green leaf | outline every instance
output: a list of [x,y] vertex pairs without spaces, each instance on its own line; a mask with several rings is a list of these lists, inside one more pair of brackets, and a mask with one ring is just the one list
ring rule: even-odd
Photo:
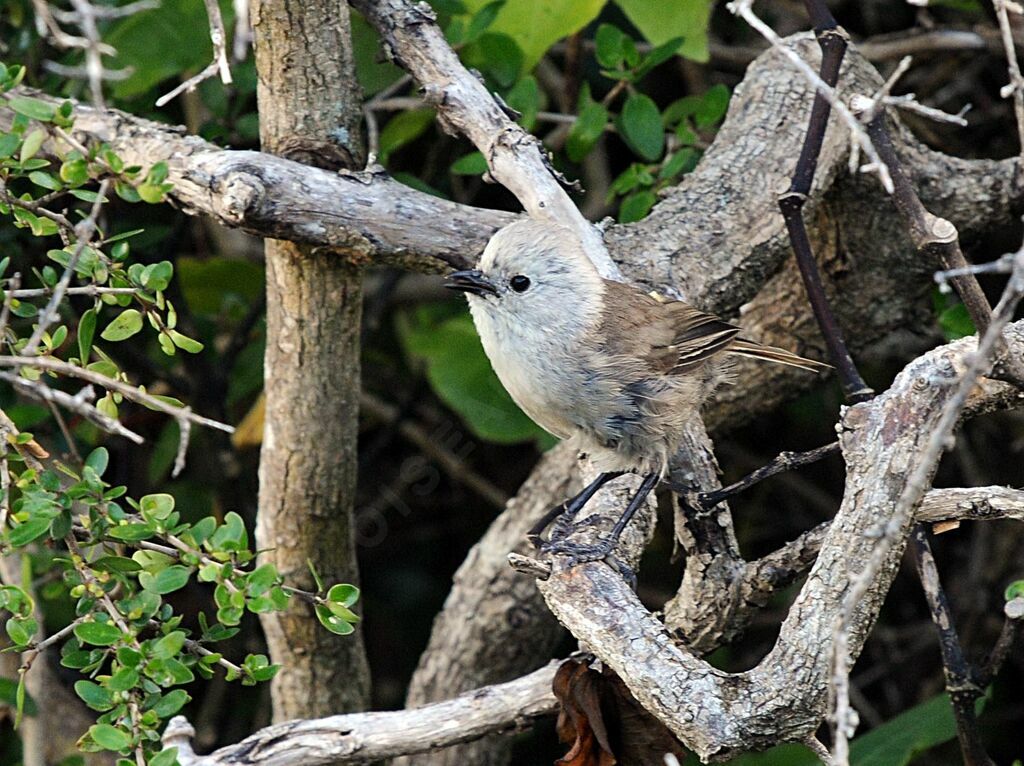
[[649,190],[644,190],[628,195],[622,202],[620,207],[618,219],[620,223],[628,223],[637,221],[642,219],[646,216],[657,201],[655,193]]
[[80,157],[66,160],[62,163],[59,173],[62,180],[72,186],[78,186],[86,183],[89,179],[88,163]]
[[335,584],[328,592],[325,598],[329,601],[340,604],[346,607],[351,607],[357,602],[361,591],[355,586],[348,584]]
[[315,612],[320,623],[331,632],[338,635],[348,635],[354,632],[355,628],[351,622],[331,612],[329,608],[323,605],[316,605]]
[[164,695],[151,709],[162,719],[175,715],[183,706],[189,702],[191,698],[184,690],[176,689]]
[[40,129],[36,129],[29,134],[24,140],[21,147],[19,159],[23,165],[35,155],[41,147],[46,135],[44,131]]
[[249,574],[246,580],[246,589],[249,594],[253,596],[263,595],[273,585],[278,581],[279,577],[276,567],[272,564],[264,564]]
[[18,147],[21,142],[21,136],[16,133],[0,133],[0,159],[5,159],[11,156]]
[[38,538],[47,532],[56,514],[57,513],[36,515],[8,532],[8,541],[12,547],[21,547]]
[[427,366],[427,379],[438,396],[462,417],[475,436],[499,443],[516,443],[540,438],[546,444],[552,443],[543,431],[518,409],[493,373],[468,313],[440,320],[428,306],[414,312],[399,314],[397,331],[406,352],[425,361]]
[[[0,702],[13,707],[17,705],[18,689],[19,683],[11,679],[0,677]],[[34,699],[27,695],[24,701],[24,712],[32,717],[38,713],[38,707]],[[20,676],[24,679],[24,672]]]
[[74,689],[77,695],[91,708],[98,711],[103,712],[113,707],[113,698],[111,692],[102,686],[91,681],[85,680],[79,680],[74,685]]
[[166,192],[163,184],[155,184],[143,183],[136,187],[136,191],[139,197],[144,201],[151,204],[156,204],[164,201]]
[[535,127],[537,115],[540,108],[540,91],[536,79],[532,76],[526,76],[518,81],[506,95],[505,99],[507,104],[522,115],[518,121],[526,130],[531,130]]
[[102,338],[109,341],[120,341],[128,338],[139,332],[143,326],[143,319],[141,313],[135,309],[126,309],[113,320],[104,330],[101,334]]
[[657,66],[671,58],[676,53],[683,43],[683,38],[679,37],[675,37],[664,43],[655,47],[642,59],[640,64],[636,71],[636,79],[641,78]]
[[198,71],[211,59],[212,51],[209,35],[198,33],[208,27],[203,5],[190,0],[162,0],[159,8],[139,11],[113,24],[108,32],[104,34],[104,41],[116,49],[117,54],[112,61],[112,68],[130,68],[132,75],[113,84],[113,93],[118,100],[141,95],[163,81],[173,77],[184,71]]
[[948,342],[976,334],[976,329],[967,309],[962,303],[957,303],[939,313],[938,322]]
[[140,499],[140,505],[141,512],[147,520],[153,519],[162,520],[166,519],[174,509],[175,505],[175,501],[172,495],[164,493],[146,495]]
[[94,742],[104,750],[119,751],[126,750],[130,745],[131,741],[128,735],[119,729],[107,724],[95,724],[89,728],[88,734]]
[[88,456],[85,461],[85,466],[89,467],[95,472],[97,476],[101,477],[106,470],[109,462],[109,451],[104,447],[96,447]]
[[152,647],[151,653],[154,658],[167,660],[174,657],[181,651],[185,644],[186,636],[184,632],[180,631],[174,631],[159,639]]
[[712,0],[685,0],[669,3],[646,0],[615,0],[630,21],[652,45],[659,46],[676,37],[684,38],[679,54],[696,61],[703,62],[708,61],[708,25],[713,4]]
[[523,55],[515,40],[508,35],[503,33],[487,32],[475,42],[465,47],[462,52],[463,61],[468,66],[482,71],[490,76],[500,87],[508,87],[518,78],[522,69]]
[[609,115],[607,109],[598,102],[591,101],[581,111],[578,117],[574,122],[567,138],[566,147],[567,154],[572,161],[579,162],[589,153],[604,131],[607,124]]
[[32,619],[24,619],[16,617],[12,617],[6,623],[5,628],[9,637],[14,644],[19,647],[25,647],[30,643],[38,627],[36,621]]
[[1024,597],[1024,580],[1017,580],[1017,581],[1010,583],[1005,590],[1004,595],[1006,601],[1010,601],[1016,598]]
[[100,558],[93,562],[91,566],[98,571],[125,573],[132,573],[141,571],[143,567],[133,560],[129,558],[117,556],[106,556]]
[[487,164],[482,152],[475,151],[460,158],[453,163],[450,170],[453,174],[462,175],[481,175],[487,171]]
[[144,590],[161,595],[173,592],[180,589],[186,585],[191,575],[191,568],[179,565],[175,565],[166,568],[154,575],[148,572],[140,572],[138,581]]
[[[530,72],[553,43],[580,30],[595,18],[605,4],[605,0],[512,0],[502,7],[493,22],[488,28],[489,32],[506,34],[516,42],[523,53],[523,71]],[[487,0],[467,0],[465,4],[469,12],[474,14],[487,4]]]
[[202,343],[186,336],[176,330],[169,330],[168,332],[171,340],[175,346],[189,353],[198,353],[202,351],[204,347]]
[[714,125],[724,118],[727,110],[731,94],[725,85],[719,84],[712,87],[701,96],[698,106],[694,113],[695,122],[698,128],[705,129]]
[[392,117],[382,129],[379,140],[380,153],[379,160],[382,164],[386,164],[391,154],[420,137],[433,123],[435,118],[435,112],[431,109],[416,109],[399,113]]
[[661,116],[654,101],[646,95],[632,92],[627,99],[618,120],[618,128],[624,140],[635,153],[650,161],[655,161],[660,157],[664,144],[664,131]]
[[178,747],[172,747],[166,749],[151,757],[148,761],[148,766],[177,766],[177,761]]
[[13,728],[18,729],[26,709],[26,698],[27,694],[26,683],[26,678],[27,672],[19,672],[19,680],[16,691],[16,714]]
[[57,190],[62,188],[61,183],[50,174],[40,171],[34,171],[29,174],[29,179],[38,186],[51,190]]
[[36,120],[47,122],[51,121],[54,117],[56,113],[56,106],[38,99],[26,97],[15,97],[8,100],[6,105],[17,113]]
[[599,64],[606,69],[613,70],[618,68],[623,62],[625,55],[624,49],[626,36],[621,30],[610,24],[604,23],[599,26],[595,35],[595,55]]
[[121,639],[122,633],[118,627],[110,623],[86,622],[75,626],[73,630],[75,636],[83,643],[100,646],[109,646]]
[[113,692],[121,692],[126,691],[134,687],[139,682],[139,671],[133,668],[124,667],[115,672],[105,684],[108,689]]
[[468,26],[462,42],[469,43],[477,39],[494,21],[498,13],[505,4],[507,0],[495,0],[488,3],[478,10],[473,16]]
[[112,527],[108,530],[107,535],[115,539],[127,542],[135,542],[147,539],[151,537],[155,534],[155,530],[148,524],[138,523],[129,523]]
[[673,154],[664,164],[660,170],[658,176],[659,180],[667,180],[673,178],[681,173],[687,173],[693,170],[696,166],[700,157],[699,151],[691,147],[684,147]]

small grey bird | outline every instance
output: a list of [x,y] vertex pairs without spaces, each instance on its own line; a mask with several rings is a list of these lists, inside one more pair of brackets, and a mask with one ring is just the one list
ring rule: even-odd
[[[601,474],[581,493],[555,509],[530,532],[535,541],[557,514],[579,511],[604,483],[630,470],[646,477],[602,549],[574,559],[587,561],[605,556],[648,494],[667,473],[668,460],[678,449],[686,423],[720,384],[729,380],[731,357],[744,356],[818,372],[829,366],[740,337],[741,328],[679,301],[662,302],[632,286],[602,278],[571,229],[530,219],[516,222],[498,231],[487,244],[477,269],[449,273],[446,286],[465,292],[484,349],[502,385],[527,415],[557,438],[574,440],[579,450],[589,456]],[[559,553],[579,553],[562,541],[552,540],[545,548]]]

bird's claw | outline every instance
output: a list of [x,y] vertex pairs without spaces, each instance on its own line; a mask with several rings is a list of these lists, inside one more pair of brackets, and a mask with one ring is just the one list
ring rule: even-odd
[[617,541],[610,538],[606,538],[597,543],[579,543],[564,539],[558,539],[542,542],[539,547],[542,553],[567,557],[566,565],[568,569],[582,564],[598,561],[603,561],[617,571],[635,592],[637,584],[637,577],[632,568],[615,555]]

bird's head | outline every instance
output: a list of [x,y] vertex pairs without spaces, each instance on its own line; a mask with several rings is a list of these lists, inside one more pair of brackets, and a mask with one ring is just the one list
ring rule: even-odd
[[574,233],[567,228],[526,218],[504,227],[493,236],[484,251],[477,269],[455,272],[447,276],[446,287],[466,292],[475,317],[483,314],[496,321],[517,322],[527,326],[556,331],[564,330],[567,319],[577,326],[599,313],[604,289],[603,281]]

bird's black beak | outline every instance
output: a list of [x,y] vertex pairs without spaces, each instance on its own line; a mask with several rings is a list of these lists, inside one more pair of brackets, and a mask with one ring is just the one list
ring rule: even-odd
[[445,287],[473,294],[482,297],[489,295],[498,296],[498,291],[494,284],[479,270],[473,269],[450,273],[446,277]]

